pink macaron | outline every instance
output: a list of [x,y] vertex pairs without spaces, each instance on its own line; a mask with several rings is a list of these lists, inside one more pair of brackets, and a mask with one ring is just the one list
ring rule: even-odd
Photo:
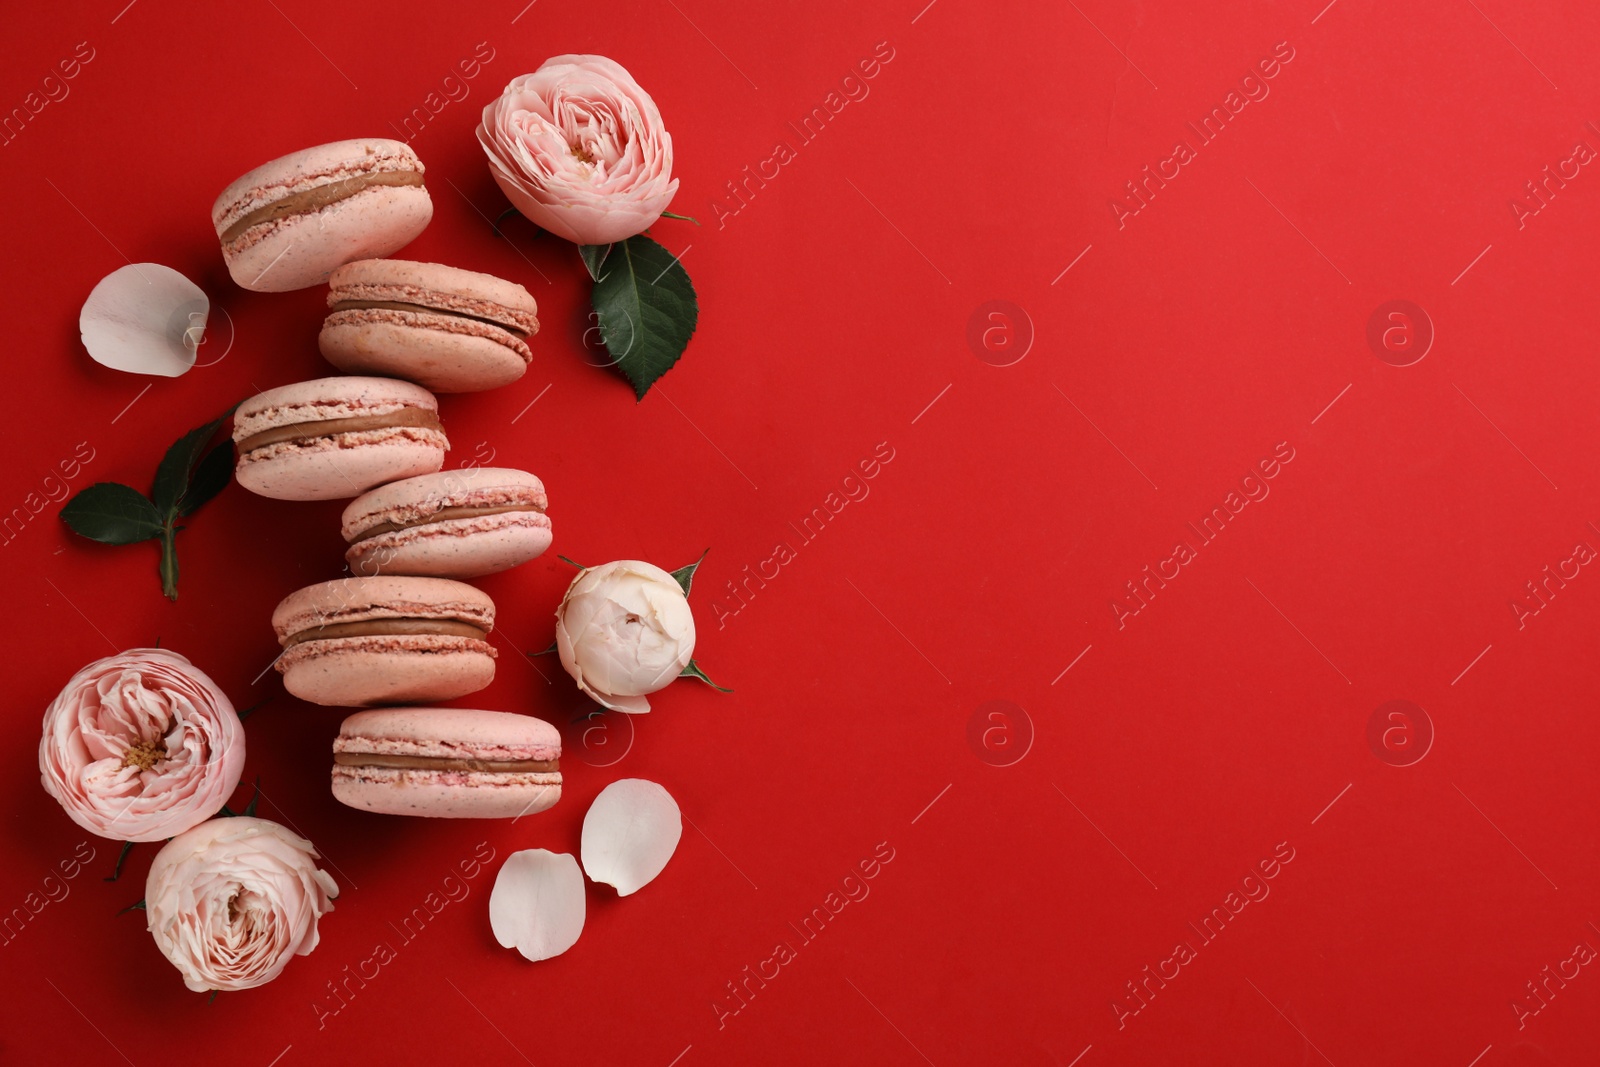
[[536,300],[521,286],[489,275],[442,265],[398,260],[368,259],[339,266],[329,278],[328,313],[319,337],[320,350],[333,365],[347,372],[394,375],[416,382],[436,392],[469,392],[508,384],[523,376],[531,356],[527,341],[539,329]]
[[267,390],[243,402],[235,412],[233,438],[239,452],[235,475],[242,486],[257,494],[278,499],[305,500],[352,498],[381,483],[440,470],[449,444],[438,417],[437,398],[420,386],[390,378],[333,376]]
[[487,639],[494,625],[494,604],[486,594],[466,584],[435,577],[349,577],[310,586],[287,596],[274,611],[271,621],[283,651],[276,662],[287,690],[300,699],[323,705],[366,706],[450,700],[486,687],[494,677],[496,651]]
[[322,283],[341,263],[393,254],[421,233],[432,217],[432,201],[423,183],[424,167],[411,148],[402,142],[378,138],[346,140],[295,152],[257,167],[230,184],[215,201],[211,215],[232,278],[245,289],[274,292],[298,289]]
[[385,708],[359,712],[345,719],[333,744],[332,793],[339,801],[353,808],[388,814],[452,818],[513,818],[546,810],[560,800],[560,732],[543,720],[519,714],[483,710],[436,708]]
[[503,571],[540,555],[552,544],[552,524],[546,513],[547,497],[541,480],[528,472],[502,468],[470,468],[423,475],[383,485],[353,500],[343,512],[342,533],[349,546],[345,556],[353,573],[368,575],[389,574],[466,578]]

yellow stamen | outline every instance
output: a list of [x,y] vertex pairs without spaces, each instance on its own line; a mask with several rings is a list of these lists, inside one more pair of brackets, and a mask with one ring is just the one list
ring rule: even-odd
[[135,766],[144,771],[151,770],[155,764],[167,758],[168,754],[164,743],[158,741],[154,742],[141,742],[131,746],[125,755],[122,766]]

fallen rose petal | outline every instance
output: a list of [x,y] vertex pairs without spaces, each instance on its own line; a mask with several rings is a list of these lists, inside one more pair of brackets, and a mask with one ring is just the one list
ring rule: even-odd
[[193,368],[209,311],[209,301],[204,291],[176,270],[158,263],[127,264],[101,280],[84,303],[79,320],[81,339],[92,358],[103,365],[124,372],[176,377]]
[[502,947],[517,949],[527,960],[538,961],[562,954],[578,940],[585,922],[586,902],[583,875],[574,856],[535,849],[516,852],[509,856],[498,873],[489,902],[491,928]]
[[642,779],[622,779],[607,786],[596,798],[585,817],[581,842],[582,865],[592,881],[614,885],[621,897],[632,894],[659,875],[675,851],[682,834],[681,809],[662,785]]

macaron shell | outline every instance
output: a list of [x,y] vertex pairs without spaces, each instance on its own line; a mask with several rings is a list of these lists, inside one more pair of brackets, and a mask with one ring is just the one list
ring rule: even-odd
[[367,413],[394,410],[401,407],[415,407],[437,413],[437,401],[429,391],[415,384],[382,377],[358,376],[333,376],[297,382],[261,391],[240,403],[234,414],[233,439],[237,442],[265,429],[313,420],[340,418]]
[[524,376],[528,362],[509,346],[485,337],[393,322],[368,322],[325,325],[319,336],[319,349],[332,365],[349,372],[394,375],[420,384],[435,392],[452,393],[479,391],[509,384]]
[[542,480],[527,471],[510,468],[486,467],[466,467],[390,483],[371,491],[347,505],[341,517],[341,534],[348,542],[381,521],[409,522],[429,516],[444,507],[483,504],[498,505],[524,501],[541,510],[547,506],[548,500]]
[[444,435],[398,431],[370,431],[336,436],[331,445],[310,448],[268,449],[239,457],[235,475],[241,486],[263,497],[290,500],[319,500],[352,498],[389,481],[438,471],[443,466],[447,445],[441,444]]
[[219,236],[244,215],[285,195],[328,182],[378,170],[424,170],[420,160],[408,143],[387,138],[355,138],[322,144],[288,153],[258,166],[238,177],[219,194],[212,207],[212,221]]
[[[350,807],[377,813],[438,818],[514,818],[543,811],[558,803],[562,791],[558,775],[541,776],[516,776],[530,781],[491,781],[498,776],[471,772],[397,772],[390,774],[355,773],[373,769],[335,766],[332,777],[332,792],[335,798]],[[552,782],[532,781],[539,777],[556,779]]]
[[272,626],[280,642],[313,628],[336,624],[399,618],[450,619],[466,622],[487,632],[493,629],[496,611],[492,600],[485,592],[465,583],[426,577],[348,577],[307,586],[283,598],[272,613]]
[[539,717],[509,712],[467,708],[404,707],[375,709],[353,713],[342,722],[334,747],[334,751],[360,751],[497,760],[559,759],[562,736],[557,728]]
[[[340,646],[288,664],[282,673],[285,688],[299,699],[326,706],[362,707],[389,704],[422,703],[454,699],[485,688],[492,682],[495,670],[494,657],[471,646],[484,644],[457,638],[438,638],[437,647],[427,651],[412,651],[396,648],[384,650],[372,643],[359,638],[317,643]],[[410,639],[420,648],[424,639]]]
[[241,238],[248,243],[224,246],[223,253],[233,280],[245,289],[264,292],[290,291],[324,283],[336,267],[351,261],[388,255],[406,246],[426,228],[433,215],[433,204],[425,186],[371,187],[312,213],[292,216],[250,230]]
[[440,264],[405,260],[373,259],[349,263],[338,269],[330,278],[330,306],[340,298],[340,289],[358,290],[369,286],[406,287],[496,304],[527,315],[537,315],[537,303],[524,286],[491,275]]
[[537,512],[517,512],[436,522],[369,538],[349,546],[345,557],[353,573],[364,575],[408,575],[467,578],[501,572],[538,557],[550,547],[554,536],[548,516]]
[[[465,760],[559,760],[562,737],[553,725],[532,716],[474,709],[438,708],[383,708],[354,713],[344,720],[333,746],[335,753],[371,753]],[[331,774],[334,797],[354,808],[392,814],[439,817],[512,818],[548,809],[560,799],[561,776],[559,771],[506,772],[362,767],[335,763]]]

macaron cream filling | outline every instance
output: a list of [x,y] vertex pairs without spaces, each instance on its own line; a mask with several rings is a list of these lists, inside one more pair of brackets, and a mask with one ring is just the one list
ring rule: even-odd
[[455,771],[473,771],[493,773],[549,773],[559,771],[559,760],[489,760],[473,758],[455,758],[353,751],[345,750],[334,753],[334,762],[336,766]]
[[466,638],[481,641],[487,638],[488,628],[457,619],[401,618],[384,618],[349,622],[322,624],[294,633],[282,639],[281,643],[286,649],[308,641],[329,640],[355,637],[435,635]]
[[315,186],[290,194],[244,214],[225,229],[219,236],[223,243],[233,242],[255,226],[295,215],[312,213],[373,187],[423,186],[424,176],[419,170],[383,170],[369,172]]
[[448,506],[430,514],[407,520],[388,520],[377,523],[352,537],[349,543],[356,544],[378,536],[439,522],[513,513],[543,513],[545,507],[532,503],[491,506]]
[[487,314],[477,314],[453,308],[431,306],[427,304],[390,300],[338,299],[330,303],[330,312],[365,310],[387,310],[411,313],[442,315],[476,322],[503,329],[521,338],[529,337],[534,330],[525,325],[509,321],[501,321]]
[[532,359],[526,341],[540,329],[530,296],[527,308],[491,298],[471,287],[452,289],[447,283],[428,284],[406,272],[403,265],[396,266],[401,273],[388,277],[355,270],[333,279],[327,299],[330,310],[323,329],[359,328],[384,324],[484,337],[509,347],[525,360]]
[[435,410],[413,406],[406,406],[386,413],[310,421],[267,428],[238,440],[236,444],[241,455],[250,451],[289,441],[305,441],[342,434],[382,429],[417,428],[443,433],[443,427]]

